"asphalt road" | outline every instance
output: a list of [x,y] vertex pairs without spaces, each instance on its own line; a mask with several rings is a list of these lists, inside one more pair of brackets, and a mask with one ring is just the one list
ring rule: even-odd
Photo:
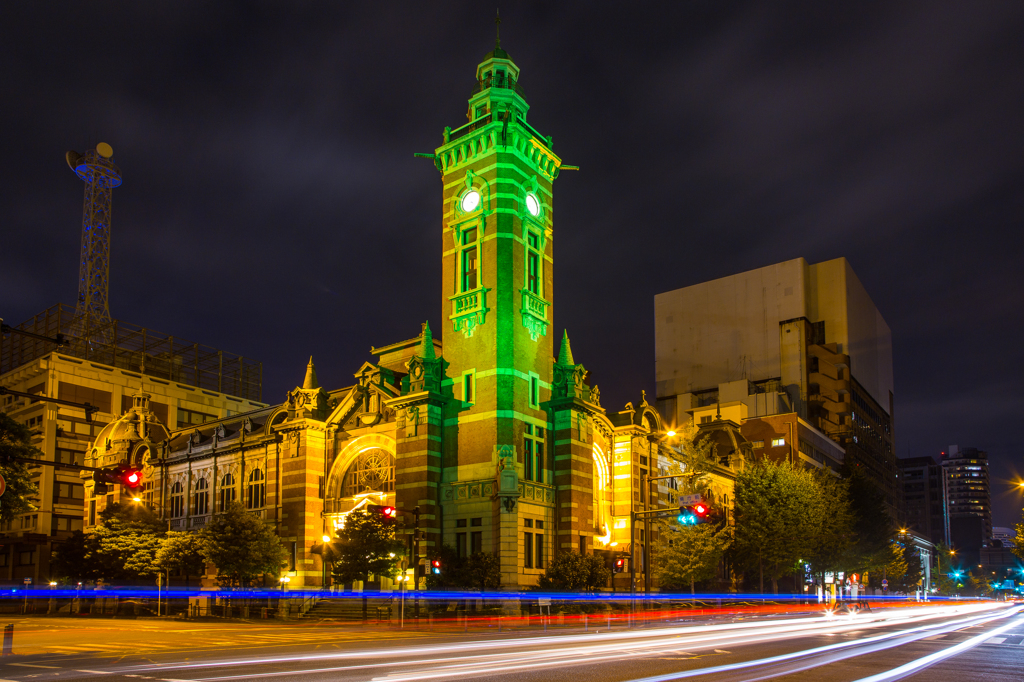
[[135,621],[101,624],[67,620],[24,622],[15,642],[16,656],[0,659],[0,680],[152,680],[177,681],[278,680],[282,682],[341,681],[483,680],[664,682],[690,678],[716,682],[776,679],[842,681],[913,679],[940,682],[1024,680],[1024,611],[1015,606],[984,604],[952,607],[935,606],[889,609],[853,615],[750,618],[724,622],[698,621],[662,627],[522,633],[399,632],[308,624],[288,625],[209,624]]

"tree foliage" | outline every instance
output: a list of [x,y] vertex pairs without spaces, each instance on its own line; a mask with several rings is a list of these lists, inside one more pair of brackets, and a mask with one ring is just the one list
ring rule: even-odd
[[698,438],[699,428],[692,423],[681,427],[677,430],[675,446],[665,450],[670,460],[667,473],[682,475],[677,479],[679,492],[683,494],[706,494],[710,480],[709,474],[713,471],[716,464],[716,457],[714,445],[707,436]]
[[154,576],[158,570],[155,561],[165,533],[159,519],[149,510],[143,506],[134,504],[129,505],[116,503],[100,512],[101,521],[86,538],[86,550],[85,559],[92,573],[103,580],[116,582],[131,581]]
[[444,545],[429,556],[432,563],[435,559],[441,562],[441,572],[437,574],[429,572],[426,579],[428,589],[477,589],[484,591],[500,587],[501,576],[500,571],[500,560],[496,555],[484,552],[477,552],[467,557],[459,557],[454,549],[449,545]]
[[656,573],[663,588],[675,590],[687,587],[694,593],[694,583],[715,577],[718,565],[725,551],[732,542],[731,530],[728,526],[720,527],[716,524],[705,523],[693,526],[684,526],[668,524],[663,527],[661,538],[664,543],[659,552]]
[[539,589],[543,591],[572,592],[590,591],[606,585],[610,577],[611,573],[600,558],[591,554],[581,554],[576,551],[565,551],[557,554],[549,564],[539,581]]
[[7,521],[20,514],[36,510],[35,504],[38,500],[38,491],[32,481],[27,464],[14,460],[18,457],[42,459],[44,454],[31,444],[31,430],[5,413],[0,412],[0,473],[6,482],[6,490],[0,498],[0,521]]
[[851,563],[851,549],[856,541],[855,520],[851,507],[847,482],[837,477],[828,468],[812,471],[813,487],[813,501],[809,510],[808,547],[801,558],[810,564],[812,572],[820,576],[827,572],[851,571],[857,567]]
[[224,512],[213,517],[200,533],[203,557],[218,568],[218,581],[235,586],[246,586],[267,573],[276,577],[287,562],[287,555],[272,525],[246,510],[240,502],[233,502]]
[[189,577],[200,575],[205,571],[206,562],[204,556],[204,538],[196,533],[169,531],[158,549],[155,560],[157,566],[166,571],[184,573],[187,582]]
[[356,581],[368,581],[370,575],[392,578],[396,575],[404,548],[403,543],[396,539],[393,521],[361,509],[347,515],[344,527],[337,532],[338,541],[334,548],[336,558],[332,573],[336,582],[349,583]]
[[895,529],[886,507],[884,495],[877,485],[858,470],[853,469],[847,479],[856,540],[851,547],[850,564],[864,571],[879,572],[893,561],[892,545],[895,535]]
[[817,497],[815,482],[810,472],[795,467],[788,463],[780,463],[764,460],[747,468],[737,476],[735,486],[735,557],[740,561],[758,569],[760,578],[760,591],[764,591],[764,574],[771,579],[774,591],[778,594],[778,579],[792,572],[798,561],[810,551],[814,508]]
[[76,583],[81,581],[94,580],[100,577],[96,574],[95,563],[87,558],[89,550],[88,537],[80,530],[75,530],[68,539],[60,543],[55,543],[51,556],[50,569],[50,579],[64,583]]

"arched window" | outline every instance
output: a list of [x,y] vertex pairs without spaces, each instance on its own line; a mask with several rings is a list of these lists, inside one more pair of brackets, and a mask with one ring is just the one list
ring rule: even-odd
[[254,469],[249,473],[248,482],[247,499],[246,501],[248,509],[259,509],[263,507],[265,503],[265,482],[263,472],[258,469]]
[[361,453],[350,466],[345,476],[343,488],[343,496],[348,497],[369,491],[388,492],[394,492],[395,462],[395,457],[385,450],[377,448]]
[[195,484],[193,499],[193,513],[196,515],[205,515],[209,513],[209,498],[210,494],[208,481],[204,478],[199,478]]
[[235,501],[237,495],[235,485],[235,481],[232,474],[228,473],[223,476],[220,489],[220,511],[224,512],[231,503]]
[[177,518],[184,516],[185,510],[184,511],[185,504],[184,489],[182,483],[179,481],[173,484],[170,494],[170,517]]

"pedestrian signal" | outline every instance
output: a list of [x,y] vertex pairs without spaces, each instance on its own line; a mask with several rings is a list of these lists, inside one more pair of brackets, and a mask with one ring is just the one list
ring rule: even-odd
[[431,570],[433,574],[440,574],[442,569],[442,565],[440,560],[436,559],[431,561]]
[[621,573],[625,571],[626,560],[624,558],[620,558],[615,560],[613,568],[613,573]]

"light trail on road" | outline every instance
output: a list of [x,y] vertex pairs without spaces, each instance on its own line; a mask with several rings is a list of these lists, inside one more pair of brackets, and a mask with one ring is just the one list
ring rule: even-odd
[[[751,662],[743,662],[717,667],[709,667],[641,679],[645,682],[657,682],[719,672],[736,671],[756,665],[773,665],[803,659],[798,669],[816,667],[843,658],[860,655],[939,632],[955,630],[1015,614],[1020,608],[1007,610],[992,602],[967,606],[910,608],[894,612],[796,618],[751,622],[677,626],[628,631],[469,641],[326,653],[277,656],[190,663],[158,664],[120,668],[118,672],[169,675],[173,670],[178,676],[222,670],[222,676],[193,678],[210,682],[233,680],[297,677],[314,674],[351,674],[370,669],[378,674],[372,679],[393,682],[447,678],[477,677],[558,667],[618,661],[669,653],[681,654],[722,647],[732,647],[826,634],[841,634],[882,627],[898,627],[897,631],[818,647]],[[955,621],[931,623],[927,621],[960,615]],[[245,667],[251,669],[230,675],[231,667]],[[288,666],[288,670],[267,670],[275,666]]]

